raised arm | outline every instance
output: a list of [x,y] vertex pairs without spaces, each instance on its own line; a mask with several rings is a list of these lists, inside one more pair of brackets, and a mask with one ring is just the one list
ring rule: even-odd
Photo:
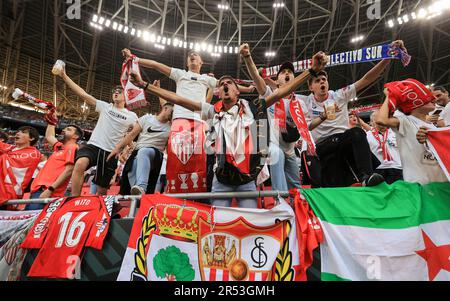
[[[168,77],[170,76],[171,71],[171,67],[153,60],[139,58],[139,65],[143,67],[153,69],[163,74]],[[122,50],[122,55],[127,59],[132,56],[131,51],[126,48]]]
[[[164,99],[160,97],[158,97],[161,109],[166,103],[168,102]],[[160,80],[155,80],[153,83],[154,86],[160,87]]]
[[192,111],[201,111],[202,107],[201,102],[196,102],[180,96],[172,92],[150,84],[142,80],[141,76],[135,73],[131,73],[131,80],[133,84],[146,90],[153,94],[170,102],[181,106]]
[[245,43],[240,46],[240,54],[245,63],[250,76],[254,82],[257,91],[258,91],[259,95],[264,95],[266,92],[266,84],[263,78],[261,77],[251,56],[249,44]]
[[55,128],[55,126],[50,124],[48,124],[46,129],[45,138],[49,144],[52,149],[54,145],[54,143],[55,145],[58,141],[56,137]]
[[398,128],[400,124],[399,120],[397,118],[389,116],[389,94],[386,88],[385,90],[386,98],[378,113],[375,117],[374,120],[377,124],[388,127],[393,128]]
[[[266,106],[269,107],[277,101],[283,98],[292,93],[300,87],[308,78],[311,75],[310,70],[306,70],[287,84],[282,86],[276,90],[270,96],[266,97]],[[327,57],[324,52],[319,52],[313,56],[311,69],[316,73],[322,70],[325,66],[327,62]]]
[[[359,92],[371,84],[376,81],[390,63],[393,60],[389,59],[385,59],[381,61],[365,74],[361,79],[356,82],[355,83],[356,92]],[[392,41],[392,45],[401,48],[406,52],[407,51],[402,40],[398,40],[393,42]]]
[[83,89],[72,80],[66,73],[65,68],[62,68],[61,72],[58,74],[64,81],[69,88],[79,97],[89,105],[94,106],[96,106],[96,102],[97,102],[96,98],[90,95]]

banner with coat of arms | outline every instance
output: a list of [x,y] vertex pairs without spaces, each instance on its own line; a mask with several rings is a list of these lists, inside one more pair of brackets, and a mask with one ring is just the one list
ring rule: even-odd
[[181,200],[162,195],[147,195],[142,198],[140,208],[134,222],[127,249],[118,278],[119,281],[294,281],[303,279],[297,234],[295,214],[291,207],[284,201],[271,210],[215,207],[194,202]]

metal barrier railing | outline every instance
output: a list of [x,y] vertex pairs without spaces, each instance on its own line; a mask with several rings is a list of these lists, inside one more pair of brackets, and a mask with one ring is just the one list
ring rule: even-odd
[[[225,192],[203,193],[194,193],[172,194],[163,194],[166,196],[174,197],[182,199],[195,200],[207,199],[238,198],[248,198],[271,197],[277,198],[278,197],[289,197],[289,191],[248,191],[246,192]],[[47,204],[57,199],[58,198],[48,198],[44,199],[20,199],[10,200],[3,205],[12,205],[35,204]],[[113,197],[115,197],[117,201],[126,199],[130,200],[130,211],[128,217],[131,218],[135,217],[137,207],[141,196],[132,195],[124,196],[118,195]]]

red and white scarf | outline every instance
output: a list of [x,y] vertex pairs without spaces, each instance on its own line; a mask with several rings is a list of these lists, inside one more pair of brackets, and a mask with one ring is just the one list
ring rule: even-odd
[[[310,132],[308,126],[300,101],[293,92],[290,97],[289,106],[289,111],[298,130],[301,137],[307,144],[308,148],[307,150],[309,155],[315,155],[316,153],[315,144],[312,137]],[[274,116],[275,122],[275,128],[278,128],[282,133],[286,133],[286,114],[285,105],[283,99],[280,99],[275,105],[275,112]]]
[[138,58],[134,55],[123,63],[122,68],[121,79],[120,77],[121,84],[124,90],[124,93],[127,109],[131,110],[134,109],[146,106],[147,103],[144,90],[136,86],[129,80],[131,72],[140,74]]
[[392,161],[392,157],[389,152],[387,148],[386,142],[387,142],[389,134],[389,129],[386,129],[384,133],[380,133],[377,129],[373,128],[371,130],[374,137],[377,140],[379,149],[382,153],[384,162],[385,161]]

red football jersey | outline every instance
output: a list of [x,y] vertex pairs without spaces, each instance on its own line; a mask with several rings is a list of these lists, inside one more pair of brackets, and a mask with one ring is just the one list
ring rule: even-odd
[[41,213],[21,246],[23,248],[41,248],[28,274],[31,277],[62,278],[73,279],[75,269],[79,268],[83,254],[82,251],[84,246],[98,249],[102,248],[104,239],[108,231],[112,208],[114,198],[108,197],[105,198],[96,196],[90,197],[77,197],[61,198],[47,205]]

